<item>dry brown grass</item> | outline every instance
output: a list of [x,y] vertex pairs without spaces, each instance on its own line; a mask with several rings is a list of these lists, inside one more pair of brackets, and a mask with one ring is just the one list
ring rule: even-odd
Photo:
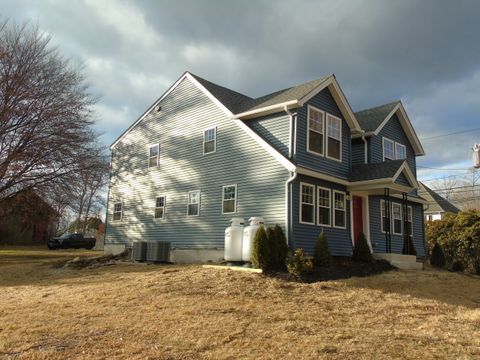
[[291,283],[257,274],[209,269],[197,265],[183,266],[147,266],[125,264],[89,270],[52,269],[50,262],[64,256],[76,257],[77,253],[51,252],[52,260],[24,259],[16,265],[9,259],[17,253],[0,249],[0,358],[64,359],[68,358],[191,359],[199,358],[220,359],[254,358],[259,359],[306,359],[326,358],[331,359],[444,358],[455,359],[480,357],[480,278],[432,270],[421,272],[390,272],[377,276],[311,284]]

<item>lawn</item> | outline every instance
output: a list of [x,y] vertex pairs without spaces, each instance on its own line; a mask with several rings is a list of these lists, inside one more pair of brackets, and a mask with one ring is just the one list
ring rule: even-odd
[[377,359],[400,358],[447,359],[480,358],[480,278],[430,269],[422,272],[393,271],[370,277],[308,284],[296,283],[252,273],[205,269],[198,265],[150,265],[122,264],[92,269],[73,270],[51,265],[75,256],[98,256],[97,252],[0,248],[0,358],[31,359],[101,358],[156,359],[319,359]]

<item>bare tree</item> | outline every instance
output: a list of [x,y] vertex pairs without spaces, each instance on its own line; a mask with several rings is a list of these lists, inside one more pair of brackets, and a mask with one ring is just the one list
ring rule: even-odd
[[22,191],[33,189],[49,190],[59,186],[64,186],[65,181],[78,175],[81,170],[86,171],[91,164],[90,160],[97,145],[93,141],[96,137],[92,129],[92,106],[96,100],[88,93],[80,67],[74,66],[60,55],[57,49],[49,46],[51,38],[40,32],[38,28],[27,25],[20,26],[4,23],[0,28],[0,202]]

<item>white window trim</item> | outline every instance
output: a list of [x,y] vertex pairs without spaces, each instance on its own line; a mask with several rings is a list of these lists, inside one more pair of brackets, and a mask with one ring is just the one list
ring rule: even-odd
[[[148,157],[148,168],[158,168],[160,163],[160,152],[159,143],[155,144],[152,144],[148,145],[147,149]],[[150,156],[150,149],[154,147],[158,148],[157,149],[157,156],[156,166],[150,166],[150,158],[154,156]]]
[[[382,137],[382,153],[383,161],[387,160],[385,159],[391,160],[395,160],[395,141],[392,140],[388,138],[384,137]],[[393,146],[393,158],[387,158],[385,155],[385,142],[391,142]]]
[[[332,225],[332,190],[328,188],[317,186],[317,225],[325,227],[331,227]],[[319,209],[320,207],[324,208],[328,208],[327,207],[319,205],[319,201],[320,197],[319,194],[320,190],[328,191],[329,195],[329,208],[328,206],[329,212],[329,224],[324,224],[320,223],[320,213]]]
[[412,206],[407,206],[410,216],[409,217],[407,213],[407,221],[410,222],[411,225],[410,226],[411,233],[407,235],[413,237],[413,210]]
[[[319,109],[311,105],[307,105],[307,137],[306,146],[307,146],[306,150],[307,152],[318,156],[322,156],[323,157],[325,153],[325,141],[326,131],[325,127],[326,121],[326,115],[325,111]],[[312,109],[319,112],[323,114],[322,121],[322,128],[323,132],[321,133],[322,135],[322,148],[323,152],[321,153],[310,150],[309,143],[310,135],[309,137],[310,129],[310,110]],[[315,130],[311,130],[318,133],[320,133],[319,132]]]
[[405,157],[404,159],[408,158],[407,157],[406,146],[400,143],[396,142],[395,143],[394,148],[395,152],[394,150],[395,159],[399,159],[397,155],[397,146],[402,147],[404,150]]
[[[166,194],[160,194],[155,197],[154,210],[153,217],[155,221],[158,221],[165,220],[166,214]],[[163,214],[163,216],[158,218],[156,217],[155,216],[155,212],[157,208],[163,208],[161,207],[156,207],[157,199],[161,197],[165,198],[164,199]]]
[[[384,216],[382,216],[387,214],[383,214],[384,211],[385,209],[386,211],[385,204],[385,200],[381,199],[380,202],[380,217],[381,231],[382,233],[386,233],[386,230],[384,228],[384,224],[383,220]],[[382,210],[383,208],[384,210]]]
[[[311,225],[315,225],[316,221],[315,222],[316,216],[315,218],[316,213],[315,209],[316,205],[316,202],[315,185],[310,184],[308,183],[300,182],[299,203],[299,223],[302,224]],[[313,208],[313,222],[306,222],[302,221],[302,203],[303,205],[302,198],[302,188],[304,185],[313,188],[312,195],[313,193],[313,203],[311,204]],[[305,203],[305,204],[310,205],[310,204]]]
[[[113,207],[112,221],[121,221],[123,218],[123,201],[116,201],[118,202],[114,202]],[[115,211],[115,205],[116,205],[119,204],[121,205],[120,215],[120,219],[117,220],[114,218],[116,213],[119,213]]]
[[[331,114],[327,113],[325,117],[325,134],[324,138],[325,144],[325,152],[326,158],[342,163],[342,155],[343,143],[342,138],[343,140],[342,125],[342,119]],[[331,118],[340,122],[340,139],[335,139],[340,141],[340,157],[339,159],[332,157],[331,158],[328,154],[328,118]]]
[[[237,208],[238,194],[237,184],[230,184],[232,185],[228,185],[222,186],[222,195],[221,193],[222,201],[221,205],[222,209],[222,214],[233,214],[237,212]],[[224,201],[229,201],[224,199],[224,189],[228,187],[235,187],[235,197],[234,202],[235,200],[234,207],[234,212],[224,212],[224,205],[223,207]],[[231,200],[230,198],[229,200]]]
[[[392,234],[397,235],[402,235],[403,233],[403,210],[401,204],[394,202],[392,202],[391,207],[391,212],[392,216],[391,218]],[[400,219],[395,219],[394,210],[394,206],[399,206],[400,210]],[[395,232],[395,220],[400,220],[400,232]]]
[[[196,217],[200,216],[201,200],[201,190],[192,190],[187,192],[187,216],[190,217]],[[194,205],[195,203],[189,203],[190,193],[196,193],[194,192],[198,192],[198,213],[196,214],[189,214],[189,205]]]
[[[333,221],[332,226],[333,228],[346,229],[347,222],[347,218],[346,216],[347,210],[346,206],[347,202],[346,197],[346,192],[341,191],[337,190],[333,190],[332,205],[333,203]],[[343,194],[344,196],[344,207],[343,211],[344,213],[344,220],[345,226],[341,227],[342,226],[336,226],[335,223],[335,210],[337,210],[335,206],[335,195],[336,193]]]
[[[203,130],[203,140],[202,147],[203,155],[207,155],[211,154],[216,153],[217,134],[217,126],[212,126]],[[212,130],[213,128],[214,132],[214,150],[210,152],[206,153],[205,152],[205,134],[208,130]]]

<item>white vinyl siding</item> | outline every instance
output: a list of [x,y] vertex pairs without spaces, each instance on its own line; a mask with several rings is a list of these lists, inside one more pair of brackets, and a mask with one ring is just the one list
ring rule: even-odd
[[346,227],[346,194],[343,192],[338,191],[334,190],[334,204],[333,219],[333,223],[334,227],[338,228],[342,228],[345,229]]
[[160,156],[159,148],[159,144],[155,144],[153,145],[149,145],[149,160],[148,167],[150,168],[159,166],[159,154]]
[[393,234],[397,235],[401,235],[402,233],[402,207],[400,204],[396,203],[392,203],[392,212],[393,230]]
[[331,226],[331,190],[326,188],[321,187],[317,187],[317,203],[318,207],[317,214],[317,224],[323,226]]
[[326,146],[327,158],[340,161],[342,160],[342,120],[327,113],[326,121],[327,119],[327,135]]
[[222,214],[236,213],[237,201],[237,185],[235,184],[236,185],[231,185],[223,186],[222,189]]
[[155,202],[154,218],[157,219],[164,219],[165,215],[166,197],[165,195],[161,195],[156,197]]
[[308,224],[315,225],[315,186],[310,184],[300,183],[300,217],[299,222],[303,224]]
[[320,155],[324,155],[324,123],[325,113],[322,111],[309,105],[308,108],[307,138],[307,151],[313,153]]
[[121,202],[116,202],[115,204],[114,202],[113,219],[115,221],[119,221],[122,219],[123,211],[123,203]]
[[212,153],[216,152],[216,127],[212,127],[205,130],[204,129],[203,136],[203,153],[206,154]]
[[189,191],[187,196],[188,198],[187,211],[187,215],[190,216],[199,216],[200,210],[200,194],[201,194],[199,190],[194,190],[196,191]]

